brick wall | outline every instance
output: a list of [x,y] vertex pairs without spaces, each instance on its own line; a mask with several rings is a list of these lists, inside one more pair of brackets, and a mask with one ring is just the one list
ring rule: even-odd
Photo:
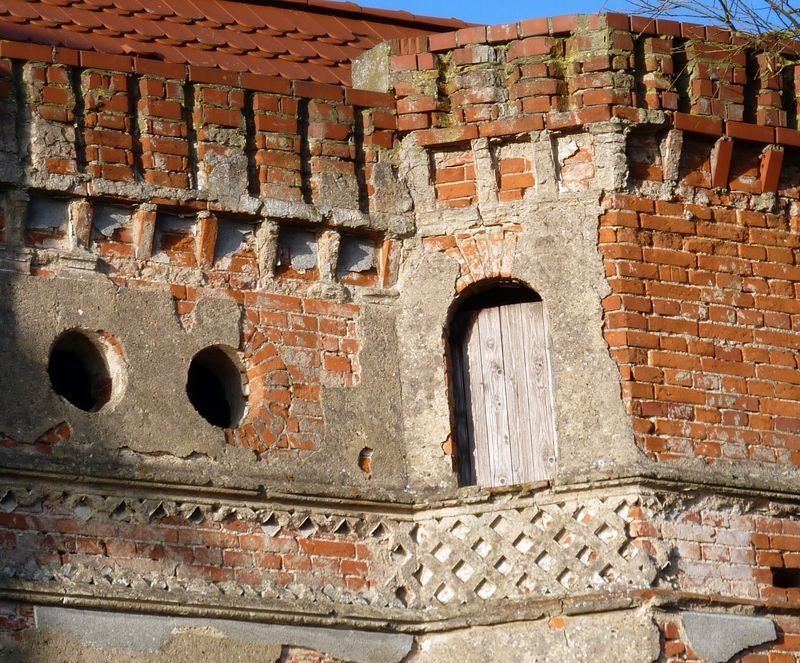
[[[312,460],[324,440],[323,391],[360,385],[364,309],[402,283],[400,259],[429,210],[436,220],[420,234],[422,252],[445,254],[459,268],[453,296],[478,282],[515,278],[514,263],[526,224],[515,211],[528,202],[598,201],[598,248],[605,270],[603,328],[639,446],[652,461],[738,462],[787,468],[800,465],[799,288],[800,278],[800,134],[797,130],[796,75],[775,77],[763,56],[750,61],[721,47],[732,37],[714,29],[611,15],[522,22],[392,42],[391,94],[96,54],[0,46],[0,113],[5,124],[24,126],[31,136],[30,164],[11,146],[0,151],[0,171],[24,172],[22,219],[0,216],[0,243],[34,275],[58,277],[70,259],[101,267],[117,287],[170,291],[179,323],[191,333],[197,302],[206,296],[231,299],[241,311],[239,347],[249,405],[239,426],[225,431],[228,444],[253,450],[261,461],[280,450]],[[140,498],[99,512],[88,499],[70,501],[56,490],[40,500],[0,511],[2,559],[18,582],[80,582],[108,589],[178,592],[200,587],[235,600],[343,596],[342,603],[368,606],[377,587],[390,595],[380,606],[399,609],[479,603],[499,594],[528,599],[543,586],[562,597],[577,587],[639,591],[649,587],[790,609],[799,596],[792,571],[800,568],[800,535],[791,515],[739,506],[659,512],[652,504],[595,504],[605,523],[575,505],[550,504],[548,515],[477,513],[427,523],[437,533],[433,544],[404,520],[354,528],[344,516],[299,517],[297,504],[277,515]],[[411,200],[384,195],[388,186],[406,192],[396,172],[404,156],[392,149],[408,136],[419,151],[424,191],[433,203],[414,219]],[[0,446],[39,460],[70,440],[72,429],[65,421],[31,442],[2,437]],[[777,615],[782,640],[742,660],[778,661],[795,653],[798,629],[793,617]],[[662,619],[663,652],[668,660],[695,660],[678,620]],[[16,632],[32,625],[27,607],[0,607],[0,630]],[[284,660],[328,660],[315,653],[290,647]],[[553,173],[537,162],[535,140],[545,141]],[[628,163],[609,185],[609,156]],[[488,559],[485,536],[506,552]],[[609,154],[609,135],[624,153]]]
[[798,463],[796,435],[800,430],[796,373],[797,325],[795,254],[796,217],[787,215],[622,196],[611,199],[601,221],[601,246],[613,295],[606,298],[606,338],[621,369],[624,395],[632,413],[640,445],[658,459],[700,456],[710,462],[721,459],[791,464]]
[[[167,501],[118,500],[113,509],[107,510],[109,505],[86,498],[69,503],[55,493],[30,506],[7,504],[0,517],[3,576],[41,582],[55,579],[160,593],[191,591],[200,587],[216,587],[216,592],[273,596],[301,587],[310,598],[326,589],[358,595],[376,582],[370,539],[356,534],[340,522],[322,526],[307,518],[293,527],[271,512],[238,516],[235,510],[183,505]],[[0,617],[0,629],[18,630],[29,626],[27,609],[20,608],[6,617]]]

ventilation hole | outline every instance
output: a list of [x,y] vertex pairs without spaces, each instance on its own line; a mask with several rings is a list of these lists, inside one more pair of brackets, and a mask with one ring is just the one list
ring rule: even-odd
[[771,568],[773,581],[773,586],[777,588],[796,588],[800,587],[800,569],[794,568],[786,568],[774,567]]
[[[53,390],[75,407],[88,412],[96,412],[103,408],[114,396],[121,395],[124,379],[124,373],[121,369],[121,350],[118,343],[109,335],[102,332],[91,332],[83,330],[72,329],[65,332],[56,339],[51,348],[48,365],[48,372]],[[118,379],[120,384],[114,385],[114,379]]]
[[190,401],[198,413],[211,424],[223,428],[232,428],[237,426],[243,416],[246,404],[243,390],[242,375],[234,349],[212,346],[202,350],[195,355],[189,367],[186,391]]

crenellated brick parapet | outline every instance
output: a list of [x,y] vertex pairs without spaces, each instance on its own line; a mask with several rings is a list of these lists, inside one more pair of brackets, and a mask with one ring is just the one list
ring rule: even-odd
[[[392,42],[391,66],[394,72],[391,83],[398,98],[398,124],[401,131],[432,130],[419,136],[422,143],[440,140],[444,133],[435,130],[463,128],[462,139],[546,129],[561,130],[615,118],[634,123],[664,123],[674,118],[650,111],[671,111],[719,121],[742,122],[784,129],[777,138],[783,144],[797,144],[797,66],[748,48],[746,40],[718,28],[614,14],[537,19],[499,26],[465,28],[454,32]],[[784,54],[790,61],[797,52]],[[749,136],[767,136],[757,131]]]
[[0,42],[4,124],[25,126],[31,138],[30,146],[11,139],[3,141],[5,181],[81,195],[97,195],[142,201],[154,198],[241,213],[253,213],[262,198],[368,213],[373,171],[380,150],[391,148],[396,125],[394,96],[331,85],[128,58]]

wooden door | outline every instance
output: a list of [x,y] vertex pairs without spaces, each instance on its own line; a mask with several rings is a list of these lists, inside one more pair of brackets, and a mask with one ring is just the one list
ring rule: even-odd
[[463,334],[453,349],[453,371],[458,431],[457,435],[462,483],[484,486],[503,486],[550,479],[555,473],[555,430],[547,333],[543,303],[539,301],[504,305],[468,312],[462,320]]

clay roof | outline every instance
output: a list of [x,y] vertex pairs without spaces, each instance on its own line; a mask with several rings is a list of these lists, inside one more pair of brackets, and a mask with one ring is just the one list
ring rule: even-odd
[[171,63],[208,67],[333,84],[350,82],[350,61],[362,52],[383,41],[457,29],[466,26],[462,21],[420,17],[405,12],[368,9],[351,3],[322,0],[236,1],[220,0],[0,0],[0,39],[18,41],[112,54],[141,56]]

